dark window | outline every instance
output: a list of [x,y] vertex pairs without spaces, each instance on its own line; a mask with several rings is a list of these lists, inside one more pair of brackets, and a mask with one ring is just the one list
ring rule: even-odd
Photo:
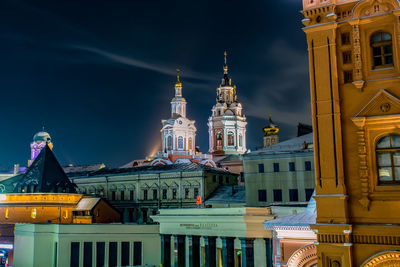
[[121,265],[124,266],[128,266],[129,264],[129,259],[130,243],[128,242],[122,242],[121,249]]
[[117,192],[113,191],[112,192],[111,200],[116,200],[116,193]]
[[216,180],[217,182],[216,175],[213,175],[213,181],[215,184]]
[[305,189],[306,199],[306,201],[309,201],[311,198],[314,191],[314,189]]
[[349,83],[353,82],[353,74],[352,70],[348,70],[343,72],[344,78],[344,83]]
[[311,171],[311,162],[309,161],[305,161],[305,170],[307,171]]
[[291,202],[297,202],[298,200],[298,189],[289,189],[289,198]]
[[282,190],[280,189],[275,189],[273,190],[274,198],[274,202],[282,202]]
[[143,191],[143,198],[144,200],[148,200],[148,191],[149,190],[145,189]]
[[229,182],[229,177],[227,175],[225,178],[225,183],[228,184]]
[[199,188],[194,188],[194,199],[196,199],[199,194]]
[[223,176],[219,176],[219,185],[222,185],[223,183]]
[[379,32],[372,35],[370,40],[372,52],[373,60],[373,67],[392,66],[393,64],[393,56],[392,41],[392,37],[390,33],[386,32]]
[[380,138],[376,145],[376,154],[378,169],[379,184],[400,184],[400,135],[388,135]]
[[172,199],[176,199],[177,197],[177,190],[178,189],[174,188],[172,190]]
[[295,163],[293,162],[289,162],[289,171],[294,172],[295,170]]
[[105,262],[105,242],[97,242],[96,245],[96,267],[103,267]]
[[116,267],[117,265],[117,242],[110,242],[109,245],[109,267]]
[[133,201],[134,199],[134,191],[132,190],[130,190],[130,200]]
[[279,168],[279,163],[273,163],[274,172],[279,172],[280,171]]
[[341,41],[342,45],[349,45],[351,43],[350,34],[349,32],[345,32],[347,33],[342,33],[341,36]]
[[158,190],[157,189],[153,189],[153,200],[157,200],[158,198]]
[[124,195],[125,191],[121,191],[120,194],[120,198],[121,200],[125,200],[125,193]]
[[264,173],[264,164],[258,164],[258,172],[260,173]]
[[352,51],[344,51],[342,54],[343,60],[343,64],[347,64],[352,63]]
[[57,267],[57,263],[58,251],[58,244],[59,243],[55,242],[54,251],[54,267]]
[[162,193],[162,197],[164,200],[167,199],[167,189],[163,189]]
[[141,265],[142,263],[142,242],[134,242],[134,252],[133,265]]
[[189,188],[185,188],[185,199],[189,199],[190,197],[190,192]]
[[240,172],[240,182],[244,183],[245,181],[244,172]]
[[78,242],[71,242],[71,246],[70,263],[70,267],[75,267],[79,266],[79,251],[80,243]]
[[83,266],[86,267],[92,267],[93,256],[92,253],[92,242],[84,242],[84,261]]
[[258,198],[259,202],[266,202],[267,200],[266,190],[258,190]]

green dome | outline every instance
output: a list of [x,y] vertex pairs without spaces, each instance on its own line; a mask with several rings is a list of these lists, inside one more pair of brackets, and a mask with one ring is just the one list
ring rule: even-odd
[[49,134],[49,133],[42,131],[37,133],[36,133],[33,138],[33,141],[36,142],[51,142],[51,138]]

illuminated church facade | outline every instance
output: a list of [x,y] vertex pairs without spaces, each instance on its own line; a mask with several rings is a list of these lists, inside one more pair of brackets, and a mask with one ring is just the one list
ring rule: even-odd
[[224,76],[220,85],[217,89],[216,103],[212,108],[212,114],[209,118],[208,122],[209,132],[209,153],[215,155],[244,154],[246,151],[246,127],[247,123],[246,118],[242,112],[242,104],[237,99],[236,86],[232,85],[232,81],[228,74],[228,69],[226,57],[226,51],[225,54]]

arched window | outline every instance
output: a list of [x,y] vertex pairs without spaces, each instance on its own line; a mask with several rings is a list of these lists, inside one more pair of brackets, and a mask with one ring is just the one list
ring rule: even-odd
[[393,64],[393,56],[392,41],[392,37],[390,33],[386,32],[377,32],[371,36],[370,42],[372,51],[373,61],[373,68],[376,68],[388,66],[392,66]]
[[234,136],[233,132],[228,132],[228,146],[233,146],[234,144]]
[[172,136],[168,136],[167,139],[167,148],[168,150],[172,150]]
[[382,137],[377,143],[376,146],[376,153],[378,169],[379,184],[400,184],[400,135],[390,135]]
[[189,150],[192,150],[193,148],[193,141],[191,137],[189,137],[188,140],[188,146]]
[[178,149],[182,150],[184,147],[183,137],[181,136],[179,136],[178,139]]

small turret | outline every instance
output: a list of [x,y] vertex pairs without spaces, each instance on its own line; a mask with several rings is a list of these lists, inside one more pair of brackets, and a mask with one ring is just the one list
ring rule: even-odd
[[279,142],[279,138],[277,134],[279,131],[279,126],[278,126],[272,121],[271,114],[269,116],[269,124],[263,128],[264,134],[265,132],[264,139],[264,147],[268,147],[272,145],[276,144]]

